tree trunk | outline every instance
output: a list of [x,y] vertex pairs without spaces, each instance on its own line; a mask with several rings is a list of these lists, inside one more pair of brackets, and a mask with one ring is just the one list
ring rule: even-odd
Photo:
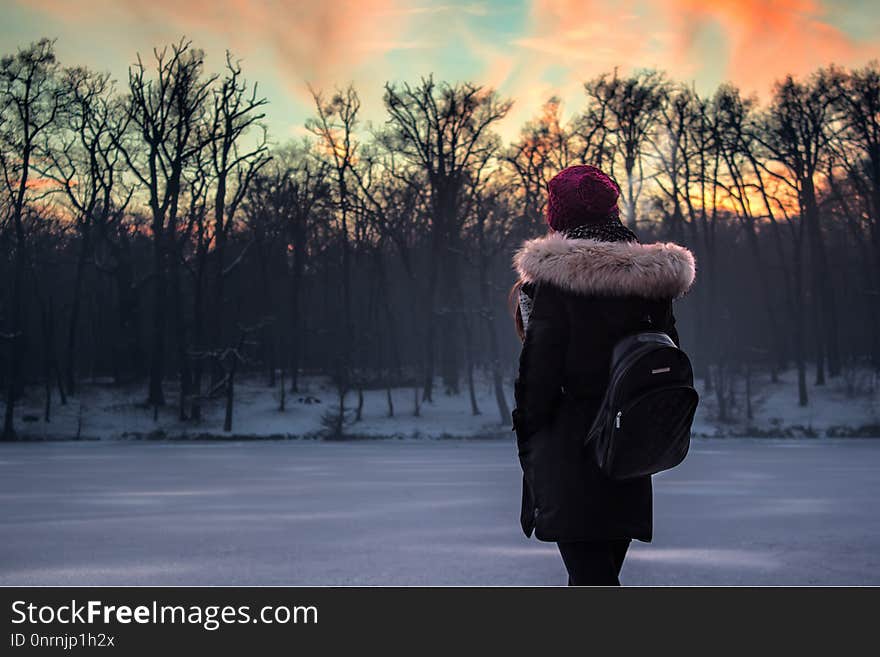
[[65,379],[67,389],[71,394],[75,394],[76,366],[76,341],[80,307],[81,292],[87,257],[90,249],[90,229],[88,225],[82,225],[82,237],[77,261],[74,281],[72,305],[69,319],[66,348]]
[[193,339],[196,350],[201,353],[194,359],[191,385],[192,401],[190,409],[190,419],[198,423],[202,418],[201,409],[201,389],[205,359],[203,354],[208,350],[204,325],[204,286],[207,263],[207,247],[200,245],[196,258],[196,271],[194,283],[193,300],[194,315],[193,320]]
[[745,368],[745,380],[746,414],[747,420],[751,422],[753,419],[752,398],[751,385],[751,364],[747,361]]
[[437,317],[435,311],[436,303],[440,245],[438,236],[433,236],[432,241],[432,253],[427,292],[426,290],[423,316],[426,323],[426,328],[424,346],[424,377],[422,402],[432,402],[434,378],[436,328]]
[[15,235],[15,249],[12,300],[9,311],[10,321],[10,334],[8,342],[9,351],[6,398],[2,439],[6,441],[15,440],[14,415],[15,402],[21,388],[23,340],[22,331],[22,318],[23,310],[22,293],[25,265],[25,258],[24,247],[25,236],[19,211],[14,217]]
[[802,257],[800,244],[796,244],[793,260],[794,271],[792,275],[793,279],[793,288],[794,324],[793,329],[794,351],[797,369],[799,405],[803,407],[808,406],[808,397],[806,381],[806,370],[804,350],[804,313]]
[[462,323],[465,345],[468,391],[470,400],[472,415],[476,416],[481,414],[478,406],[475,389],[474,376],[473,337],[470,325],[470,321],[465,315],[461,319]]
[[186,420],[186,412],[187,400],[190,395],[191,379],[189,361],[186,319],[184,315],[183,301],[181,287],[179,257],[175,252],[170,267],[174,321],[174,327],[179,383],[179,395],[178,416],[180,421]]
[[[447,394],[458,394],[460,390],[459,385],[460,364],[462,347],[460,334],[462,329],[467,330],[464,323],[459,321],[459,316],[465,309],[458,267],[458,260],[456,256],[447,250],[443,259],[444,280],[440,287],[441,302],[439,320],[442,339],[440,343],[441,359],[441,374],[445,389]],[[469,346],[465,344],[463,349],[468,350]],[[468,337],[464,336],[466,343]]]
[[388,410],[387,417],[392,418],[394,417],[394,407],[392,393],[392,389],[389,384],[386,388],[386,398]]
[[635,160],[631,157],[627,157],[625,163],[625,169],[627,181],[626,215],[628,228],[635,231],[637,222],[636,213],[636,206],[634,198],[633,173],[635,165]]
[[304,246],[302,242],[303,236],[295,233],[294,240],[293,263],[291,269],[289,297],[291,317],[291,333],[289,337],[289,349],[291,388],[291,392],[299,392],[299,374],[302,345],[304,338],[303,324],[301,308],[301,290],[304,268]]
[[358,386],[358,398],[356,409],[354,421],[359,423],[362,419],[362,416],[364,404],[363,386]]
[[[777,377],[777,369],[785,369],[785,340],[781,331],[776,311],[776,306],[773,296],[773,286],[763,284],[759,285],[768,323],[770,324],[772,344],[774,352],[771,359],[773,364],[771,376],[775,383]],[[758,237],[755,231],[754,224],[750,218],[743,222],[745,226],[747,241],[750,246],[760,281],[771,281],[771,276],[761,252]]]
[[46,346],[49,362],[49,368],[55,375],[61,406],[67,405],[67,398],[62,379],[62,375],[58,359],[55,338],[55,318],[53,297],[50,293],[48,299],[46,337]]
[[284,362],[282,362],[280,369],[279,377],[280,381],[280,391],[279,412],[285,412],[286,408],[285,368]]
[[22,171],[13,205],[12,220],[15,242],[13,285],[9,327],[10,327],[7,393],[2,440],[11,441],[16,439],[14,425],[14,408],[16,399],[22,387],[22,356],[24,348],[23,329],[23,287],[26,261],[25,248],[26,237],[22,220],[28,177],[31,152],[31,144],[28,125],[25,131],[25,145],[22,158]]
[[833,377],[840,375],[841,368],[837,322],[837,312],[833,278],[828,262],[824,239],[820,226],[819,213],[812,177],[808,176],[803,182],[803,214],[806,221],[810,247],[813,288],[816,300],[821,304],[816,328],[824,347],[823,352],[827,354],[829,375]]
[[235,359],[229,371],[226,386],[226,400],[223,431],[228,433],[232,431],[234,400],[234,380],[236,365]]
[[493,386],[501,425],[511,423],[511,415],[503,383],[503,375],[500,360],[497,330],[494,313],[490,298],[490,283],[487,270],[486,258],[481,252],[478,267],[482,315],[485,321],[485,326],[488,338],[490,364],[493,381]]
[[157,407],[165,405],[165,399],[163,386],[164,368],[166,297],[166,275],[165,268],[166,262],[164,240],[161,228],[154,223],[153,255],[154,275],[154,296],[152,330],[152,346],[147,404]]
[[342,291],[343,313],[341,368],[340,376],[343,389],[347,391],[351,384],[353,327],[351,293],[351,263],[350,242],[348,228],[347,199],[347,189],[344,176],[344,170],[340,170],[339,177],[341,213],[340,231],[342,238]]

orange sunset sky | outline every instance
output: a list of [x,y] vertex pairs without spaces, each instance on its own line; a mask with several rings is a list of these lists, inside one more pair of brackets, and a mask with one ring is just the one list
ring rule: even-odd
[[384,81],[410,80],[432,72],[438,79],[475,81],[496,88],[516,104],[500,130],[510,139],[552,94],[560,96],[567,111],[574,111],[583,100],[582,80],[617,67],[625,72],[635,68],[658,68],[709,93],[722,81],[732,80],[746,91],[766,95],[774,81],[786,73],[803,74],[831,62],[855,67],[880,56],[880,3],[875,0],[653,0],[610,2],[555,0],[462,2],[418,0],[192,0],[0,0],[0,44],[4,53],[43,36],[55,37],[61,63],[87,65],[123,80],[135,54],[186,36],[207,52],[209,68],[221,68],[226,47],[242,59],[247,78],[257,81],[270,101],[267,120],[274,140],[283,141],[303,133],[303,122],[312,110],[306,82],[322,87],[354,82],[362,97],[364,120],[382,121],[381,93]]

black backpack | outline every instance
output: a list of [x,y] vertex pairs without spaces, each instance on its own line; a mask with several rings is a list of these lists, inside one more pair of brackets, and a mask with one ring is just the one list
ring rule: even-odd
[[688,452],[691,426],[699,397],[693,386],[693,371],[689,358],[664,332],[645,331],[630,335],[620,340],[613,350],[609,385],[599,411],[587,435],[585,443],[593,452],[600,468],[609,478],[619,480],[653,474],[673,467],[682,462]]

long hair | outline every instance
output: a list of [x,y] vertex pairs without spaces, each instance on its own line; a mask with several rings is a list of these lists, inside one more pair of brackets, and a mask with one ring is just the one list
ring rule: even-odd
[[515,329],[520,340],[523,341],[525,338],[525,330],[519,300],[520,291],[523,285],[523,280],[519,279],[512,287],[508,296],[508,306],[513,317]]
[[[513,317],[515,330],[520,340],[524,342],[525,336],[525,327],[519,302],[520,298],[520,292],[525,282],[520,277],[512,287],[508,296],[508,307],[512,317]],[[548,226],[545,235],[550,235],[555,232],[552,228]]]

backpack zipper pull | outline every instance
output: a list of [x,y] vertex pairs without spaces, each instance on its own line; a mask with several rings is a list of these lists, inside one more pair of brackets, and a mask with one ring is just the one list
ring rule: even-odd
[[622,411],[618,411],[616,415],[615,422],[615,428],[619,429],[621,425],[621,421]]

